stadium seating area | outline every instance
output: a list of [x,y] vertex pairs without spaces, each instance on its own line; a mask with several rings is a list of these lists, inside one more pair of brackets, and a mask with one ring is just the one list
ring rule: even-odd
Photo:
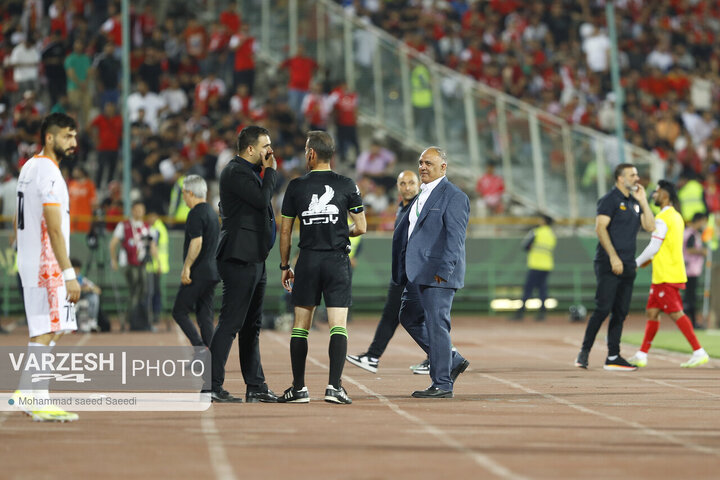
[[[212,180],[232,156],[235,133],[247,123],[264,123],[273,133],[273,142],[285,179],[302,171],[303,131],[311,126],[333,128],[340,119],[337,85],[322,84],[323,74],[312,59],[299,53],[281,65],[279,76],[266,83],[266,66],[255,59],[257,26],[244,23],[242,13],[230,8],[235,2],[213,3],[225,7],[210,22],[202,22],[183,2],[168,2],[162,18],[151,1],[131,11],[131,93],[130,99],[133,195],[144,199],[150,209],[174,217],[179,199],[177,180],[187,173],[198,173]],[[479,1],[342,0],[346,10],[369,21],[445,65],[575,123],[610,132],[614,127],[614,96],[611,92],[604,2],[591,0]],[[81,129],[81,158],[99,192],[93,206],[104,206],[106,213],[118,213],[120,199],[118,157],[121,20],[118,3],[57,0],[51,2],[11,0],[0,5],[2,28],[0,35],[0,156],[2,160],[2,197],[10,200],[14,177],[25,159],[38,150],[37,133],[41,116],[49,111],[65,111],[77,116]],[[711,211],[720,210],[720,193],[715,185],[720,159],[720,132],[717,128],[716,109],[720,93],[719,58],[713,48],[720,30],[720,8],[716,2],[692,0],[624,0],[616,2],[622,80],[625,88],[624,121],[627,139],[635,144],[657,152],[665,160],[667,178],[677,181],[683,172],[698,176],[706,184],[706,201]],[[364,181],[369,196],[377,198],[378,225],[383,225],[396,197],[388,182]],[[351,156],[341,160],[352,165],[360,152],[356,146]],[[1,213],[11,216],[12,202],[5,201]],[[195,2],[206,9],[210,2]]]

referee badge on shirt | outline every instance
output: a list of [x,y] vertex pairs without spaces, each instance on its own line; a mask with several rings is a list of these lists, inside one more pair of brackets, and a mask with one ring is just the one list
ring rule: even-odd
[[624,211],[628,209],[627,208],[624,202],[621,202],[619,206],[620,209]]
[[635,204],[634,207],[635,212],[639,214],[640,212],[640,208],[638,204]]

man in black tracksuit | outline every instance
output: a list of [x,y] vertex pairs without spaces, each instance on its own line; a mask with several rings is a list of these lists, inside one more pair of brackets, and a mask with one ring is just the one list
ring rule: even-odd
[[629,311],[636,271],[635,255],[637,234],[641,225],[648,233],[655,229],[654,217],[650,209],[644,188],[639,182],[639,177],[636,167],[631,164],[620,164],[615,170],[615,187],[597,202],[596,232],[599,240],[597,247],[594,266],[597,283],[596,296],[596,308],[587,325],[581,350],[575,362],[576,367],[587,369],[589,354],[602,323],[610,315],[607,340],[608,346],[608,355],[604,366],[604,370],[637,370],[620,355],[620,342],[624,320]]

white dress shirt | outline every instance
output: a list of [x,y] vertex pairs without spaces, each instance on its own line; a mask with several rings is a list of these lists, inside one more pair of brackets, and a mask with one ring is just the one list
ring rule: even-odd
[[434,189],[444,177],[444,175],[439,178],[427,184],[421,184],[420,189],[420,193],[413,205],[412,204],[408,213],[409,217],[408,240],[412,233],[422,210],[427,200]]

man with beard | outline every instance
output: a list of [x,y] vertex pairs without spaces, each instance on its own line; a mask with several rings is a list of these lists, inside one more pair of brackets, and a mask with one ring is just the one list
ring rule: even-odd
[[652,232],[655,227],[654,217],[647,200],[644,188],[640,183],[637,168],[631,164],[624,163],[617,166],[614,173],[615,187],[597,202],[596,229],[598,240],[594,265],[597,283],[596,296],[596,308],[587,325],[581,350],[578,355],[575,362],[576,367],[587,369],[589,353],[595,341],[596,336],[604,320],[610,315],[607,338],[608,354],[603,369],[613,371],[629,371],[638,369],[620,356],[620,342],[624,320],[629,310],[636,273],[635,255],[637,234],[641,225],[647,232]]
[[[68,189],[59,168],[60,162],[64,162],[74,155],[77,147],[77,126],[75,120],[65,114],[55,113],[45,117],[40,128],[42,151],[28,160],[20,172],[17,190],[17,207],[15,221],[18,249],[17,261],[23,289],[25,311],[29,330],[28,357],[50,351],[61,335],[77,329],[74,307],[80,296],[81,290],[69,258],[69,241],[70,225]],[[31,377],[39,370],[26,367],[22,374],[19,388],[13,395],[13,403],[37,421],[72,421],[78,419],[78,415],[49,404],[48,381],[31,383]]]
[[641,268],[652,262],[652,282],[646,309],[648,318],[643,341],[640,350],[628,362],[637,367],[647,367],[647,356],[652,342],[659,328],[659,315],[661,311],[667,314],[677,325],[693,349],[692,357],[686,362],[681,364],[682,367],[691,368],[708,363],[709,357],[696,338],[691,320],[684,312],[680,290],[685,288],[687,278],[683,252],[684,234],[684,220],[675,207],[679,203],[676,188],[670,181],[660,180],[656,189],[652,196],[655,205],[662,209],[655,219],[655,228],[650,243],[636,260],[636,265]]

